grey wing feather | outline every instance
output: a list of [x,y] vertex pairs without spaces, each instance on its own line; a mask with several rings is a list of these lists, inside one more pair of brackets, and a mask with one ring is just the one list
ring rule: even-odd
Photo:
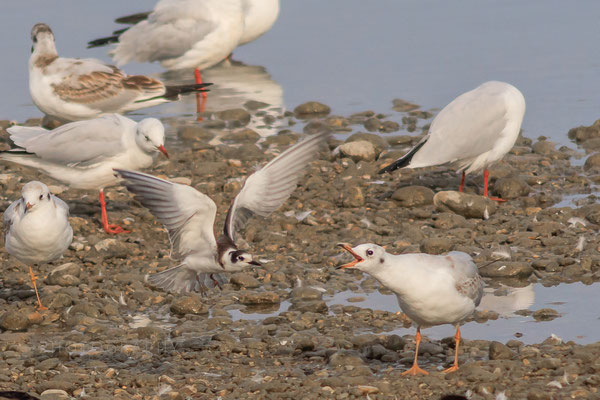
[[470,256],[463,252],[454,251],[447,254],[455,260],[455,277],[457,290],[464,295],[473,300],[475,306],[478,306],[483,295],[484,282],[478,272],[478,269]]
[[167,228],[172,247],[172,257],[179,260],[192,252],[214,253],[216,249],[216,242],[213,229],[216,212],[216,205],[209,197],[189,186],[173,183],[150,175],[137,172],[115,169],[124,179],[124,183],[127,188],[144,207],[148,208],[157,219]]
[[66,165],[85,165],[94,163],[104,158],[115,156],[124,150],[122,139],[125,130],[136,126],[134,121],[113,114],[94,119],[74,122],[66,124],[51,131],[20,126],[14,126],[7,129],[13,142],[19,147],[45,161],[54,162]]
[[170,292],[179,293],[187,293],[206,290],[197,279],[197,273],[194,271],[186,267],[186,264],[181,264],[177,266],[156,274],[149,275],[147,279],[151,285]]
[[13,223],[16,218],[22,215],[23,212],[22,201],[23,200],[19,199],[10,204],[8,208],[5,211],[3,215],[3,227],[4,237],[8,234]]
[[224,228],[224,232],[234,243],[236,234],[245,226],[249,218],[255,215],[266,217],[276,210],[286,201],[297,186],[298,181],[311,161],[317,156],[319,148],[329,137],[329,133],[320,133],[312,136],[294,145],[282,153],[257,172],[248,177],[241,190],[234,200],[228,212]]

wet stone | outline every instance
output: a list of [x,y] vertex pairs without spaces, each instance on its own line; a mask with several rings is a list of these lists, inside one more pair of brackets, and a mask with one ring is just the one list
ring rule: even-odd
[[310,287],[299,287],[294,289],[293,289],[291,293],[291,297],[296,300],[321,300],[323,295],[321,291]]
[[466,219],[462,216],[457,214],[451,213],[446,213],[442,212],[434,216],[434,227],[438,229],[451,229],[459,227],[463,227],[467,224]]
[[127,258],[130,254],[129,250],[126,245],[123,241],[117,239],[109,238],[110,239],[105,239],[99,242],[94,245],[95,250],[101,255],[106,258],[118,258],[122,259]]
[[479,269],[480,276],[494,278],[509,278],[507,277],[522,279],[528,278],[533,272],[532,266],[528,262],[512,261],[500,261],[486,265]]
[[296,117],[301,118],[307,118],[318,117],[328,115],[331,111],[330,107],[324,104],[314,101],[310,101],[297,106],[294,110]]
[[350,207],[348,208],[357,207],[361,207],[364,205],[365,201],[362,189],[357,186],[351,186],[345,191],[341,191],[339,199],[343,207]]
[[531,189],[529,185],[522,179],[514,177],[509,177],[507,178],[501,178],[496,181],[494,185],[493,193],[497,196],[503,199],[512,199],[528,195]]
[[555,150],[554,146],[555,147],[553,143],[545,140],[541,140],[533,144],[532,148],[533,152],[537,154],[548,155],[556,151]]
[[71,398],[67,392],[63,390],[59,389],[47,389],[40,394],[40,400],[67,400]]
[[234,285],[238,287],[251,288],[257,288],[260,286],[260,282],[253,276],[247,273],[243,272],[238,272],[231,275],[230,282]]
[[242,127],[246,125],[250,122],[251,116],[247,111],[241,108],[231,109],[218,112],[214,115],[219,119],[227,122],[227,126],[231,128]]
[[328,365],[331,367],[359,366],[365,365],[363,360],[356,351],[349,351],[343,350],[336,352],[329,357]]
[[30,325],[30,321],[26,313],[24,313],[21,311],[14,310],[5,312],[0,319],[0,328],[4,330],[15,331],[25,331]]
[[294,302],[290,307],[290,311],[310,312],[319,313],[327,313],[328,309],[325,301],[321,300],[313,300],[311,301],[300,301]]
[[192,126],[185,126],[178,129],[178,135],[181,139],[186,140],[195,140],[207,142],[211,140],[215,135],[212,131],[203,127],[194,125]]
[[491,341],[489,348],[489,360],[507,360],[512,359],[515,355],[513,351],[507,346],[502,343],[495,341]]
[[200,315],[204,314],[208,314],[209,310],[208,306],[203,303],[197,295],[190,295],[175,300],[170,307],[171,312],[180,315],[193,314]]
[[442,191],[434,195],[433,203],[438,211],[450,211],[468,218],[476,218],[487,219],[496,212],[497,206],[493,200],[480,196],[453,191]]
[[535,311],[532,315],[532,317],[537,321],[550,321],[556,318],[560,317],[560,315],[556,310],[549,308],[545,308]]
[[366,141],[371,143],[375,149],[376,154],[380,154],[384,150],[390,146],[387,141],[379,135],[367,133],[363,133],[359,132],[352,135],[345,140],[345,143],[348,143],[360,141]]
[[425,205],[433,204],[434,193],[433,190],[423,186],[408,186],[397,189],[391,196],[400,206],[405,207],[417,207]]
[[248,100],[245,104],[244,102],[244,107],[249,110],[254,111],[264,108],[268,107],[269,105],[268,103],[252,100]]
[[257,292],[253,293],[245,293],[240,296],[240,303],[247,305],[274,304],[278,304],[280,301],[279,295],[274,292]]
[[600,168],[600,153],[595,153],[587,158],[584,164],[584,170],[587,171],[592,170],[596,170]]

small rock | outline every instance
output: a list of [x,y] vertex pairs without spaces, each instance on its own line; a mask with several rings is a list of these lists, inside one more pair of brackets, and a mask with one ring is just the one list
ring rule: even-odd
[[280,303],[280,299],[278,294],[274,292],[270,292],[245,293],[240,296],[240,303],[247,305],[275,304]]
[[587,158],[584,164],[584,170],[586,171],[594,169],[599,169],[600,167],[600,153],[595,153]]
[[294,110],[296,117],[301,118],[305,118],[318,117],[328,115],[331,111],[330,107],[321,103],[314,101],[309,101],[311,102],[304,103],[296,107]]
[[501,178],[496,181],[494,185],[493,193],[503,199],[512,199],[529,195],[531,188],[523,179],[512,177],[506,178]]
[[199,126],[194,125],[192,126],[185,126],[178,129],[178,136],[184,140],[196,140],[206,142],[210,141],[215,135],[212,131]]
[[450,239],[444,238],[426,238],[421,244],[420,248],[421,252],[429,254],[441,254],[446,253],[450,251],[454,248],[454,243]]
[[20,311],[14,310],[16,311],[9,311],[5,312],[0,320],[0,328],[4,330],[17,331],[25,331],[30,325],[30,321],[26,313]]
[[326,305],[325,301],[321,300],[315,300],[311,301],[301,301],[295,302],[290,306],[289,310],[292,311],[308,312],[319,313],[323,313],[321,314],[327,313],[328,309],[327,305]]
[[291,297],[295,300],[322,300],[322,292],[316,289],[309,287],[302,286],[297,288],[293,289],[291,293]]
[[97,251],[106,258],[118,258],[123,259],[129,257],[130,253],[126,245],[120,240],[112,238],[102,240],[94,245],[95,250]]
[[47,277],[45,281],[48,285],[57,285],[65,287],[68,286],[77,286],[81,283],[79,277],[81,272],[81,268],[77,264],[73,263],[66,263],[54,268]]
[[362,160],[367,161],[374,161],[377,155],[374,147],[372,143],[368,141],[358,141],[350,142],[342,144],[339,148],[340,154],[345,157],[351,158],[353,161],[357,162]]
[[350,208],[356,207],[360,207],[364,206],[365,201],[363,193],[361,188],[357,186],[350,186],[347,191],[340,192],[340,198],[342,206]]
[[537,154],[547,155],[552,153],[555,151],[554,144],[551,142],[545,140],[541,140],[541,141],[536,142],[532,147],[533,152]]
[[506,278],[511,277],[521,279],[527,279],[533,272],[533,268],[528,262],[510,261],[500,261],[486,265],[478,270],[482,277],[499,278]]
[[513,351],[507,346],[502,343],[495,341],[491,341],[489,348],[489,360],[507,360],[512,359],[515,355]]
[[560,317],[560,315],[556,310],[549,308],[545,308],[537,310],[532,314],[533,318],[537,321],[550,321],[556,318]]
[[365,365],[363,360],[356,351],[346,351],[342,350],[336,352],[329,357],[328,365],[331,367],[359,366]]
[[70,398],[69,394],[65,391],[60,389],[50,389],[43,391],[40,395],[40,400],[66,400],[70,399]]
[[270,104],[254,100],[248,100],[245,104],[244,102],[244,107],[249,110],[254,111],[264,108],[268,107],[269,105]]
[[348,143],[360,141],[368,141],[374,146],[376,154],[380,154],[384,150],[389,147],[389,143],[383,138],[379,135],[367,133],[363,133],[359,132],[352,135],[345,140],[345,143]]
[[234,128],[246,126],[251,120],[251,115],[245,110],[241,108],[231,109],[218,112],[214,115],[221,120],[226,121],[229,128]]
[[420,186],[407,186],[398,189],[393,193],[391,197],[398,202],[400,206],[405,207],[415,207],[432,204],[433,202],[434,194],[433,190],[426,187]]
[[171,312],[180,315],[193,314],[200,315],[204,314],[208,314],[209,310],[208,306],[203,303],[197,295],[190,295],[178,299],[173,302],[170,307]]
[[250,288],[256,288],[260,286],[260,282],[253,276],[247,273],[243,272],[237,272],[232,275],[230,281],[234,285],[239,287]]
[[486,219],[496,212],[497,207],[494,201],[488,198],[471,194],[463,193],[455,191],[441,191],[434,195],[433,202],[438,211],[450,211],[468,218],[477,218]]

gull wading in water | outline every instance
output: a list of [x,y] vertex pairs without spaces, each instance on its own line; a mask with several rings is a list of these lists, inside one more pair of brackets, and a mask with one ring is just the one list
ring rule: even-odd
[[248,252],[238,249],[235,243],[237,234],[253,215],[266,217],[279,208],[289,197],[295,189],[309,162],[316,158],[320,146],[326,141],[328,133],[311,136],[289,148],[252,175],[247,178],[242,188],[233,201],[228,211],[222,235],[217,239],[213,231],[216,214],[216,206],[213,200],[190,186],[174,183],[149,175],[131,171],[115,170],[123,179],[127,188],[143,206],[147,207],[168,230],[171,246],[171,257],[181,262],[177,266],[149,277],[149,281],[155,286],[173,292],[179,293],[205,290],[210,279],[217,285],[225,280],[222,273],[235,272],[251,266],[259,265]]
[[387,253],[383,247],[373,244],[362,244],[353,248],[348,244],[339,244],[356,259],[337,268],[356,268],[371,275],[383,285],[395,293],[401,310],[417,325],[415,356],[413,366],[402,374],[429,374],[420,368],[417,361],[419,346],[421,339],[420,329],[437,325],[451,324],[456,325],[454,365],[443,372],[450,372],[458,369],[458,356],[460,337],[459,324],[473,313],[482,298],[484,285],[477,268],[468,254],[456,251],[443,255],[432,255],[420,253],[395,255]]
[[455,163],[462,175],[459,191],[463,191],[466,174],[484,169],[484,196],[488,197],[489,166],[502,158],[510,151],[517,139],[525,112],[525,101],[521,92],[509,83],[490,81],[458,97],[440,111],[431,124],[428,134],[402,157],[379,171],[379,173],[391,172],[400,168],[417,168],[433,166],[449,163]]
[[244,31],[244,17],[241,0],[160,0],[152,12],[125,17],[116,21],[136,24],[131,27],[114,32],[113,36],[97,39],[88,43],[89,48],[117,42],[117,47],[110,52],[117,65],[122,65],[132,61],[143,62],[159,61],[163,67],[170,70],[195,68],[196,83],[202,83],[200,71],[215,65],[228,57],[238,44]]
[[0,159],[37,169],[53,178],[74,188],[99,190],[102,213],[102,222],[105,232],[114,234],[126,232],[122,227],[108,223],[104,193],[103,188],[117,184],[118,180],[112,168],[126,168],[139,169],[151,166],[157,154],[161,152],[168,157],[168,153],[164,147],[164,128],[161,122],[154,118],[144,119],[138,123],[119,114],[110,114],[98,118],[68,123],[50,131],[39,127],[12,126],[7,130],[16,147],[8,151],[0,152]]
[[199,84],[172,86],[167,86],[160,81],[143,75],[129,76],[115,66],[105,64],[98,60],[65,58],[59,57],[55,45],[54,36],[49,26],[39,22],[32,29],[31,36],[33,43],[32,52],[29,62],[29,86],[31,97],[38,108],[46,114],[70,121],[94,118],[107,113],[123,113],[179,99],[181,94],[192,92],[203,92],[208,84]]
[[12,255],[22,262],[29,265],[30,277],[36,294],[38,305],[38,310],[48,309],[41,304],[36,282],[37,278],[33,273],[32,264],[39,264],[53,261],[61,257],[63,253],[71,244],[73,232],[68,219],[69,215],[69,208],[67,204],[57,197],[51,194],[47,186],[39,181],[33,181],[24,185],[22,189],[22,197],[11,204],[5,211],[3,215],[3,224],[5,236],[5,247],[8,253]]

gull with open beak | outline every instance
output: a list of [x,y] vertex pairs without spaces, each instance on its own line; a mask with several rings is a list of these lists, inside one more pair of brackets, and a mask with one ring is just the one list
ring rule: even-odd
[[279,208],[289,197],[295,189],[309,162],[316,158],[319,149],[329,135],[325,133],[311,136],[289,148],[272,160],[261,169],[249,176],[229,208],[224,226],[223,235],[216,239],[213,229],[216,215],[216,205],[212,199],[190,186],[170,182],[150,175],[132,171],[115,170],[123,178],[126,187],[142,205],[148,208],[168,230],[171,246],[171,257],[181,262],[177,266],[149,277],[150,283],[165,290],[178,293],[197,291],[204,292],[211,280],[218,287],[224,280],[224,273],[236,272],[248,267],[261,265],[248,253],[238,249],[235,243],[237,234],[253,215],[266,217]]
[[417,362],[419,345],[421,341],[420,329],[443,324],[452,324],[456,326],[454,364],[443,372],[450,372],[458,369],[458,354],[460,338],[459,324],[472,314],[482,298],[484,285],[477,268],[468,254],[456,251],[443,255],[432,255],[420,253],[395,255],[387,253],[383,247],[373,244],[362,244],[355,247],[344,243],[338,244],[354,257],[353,261],[337,268],[356,268],[371,275],[383,285],[396,294],[400,308],[417,325],[415,356],[413,366],[402,374],[429,374],[419,367]]
[[137,122],[117,114],[109,114],[98,118],[68,123],[50,131],[39,127],[14,126],[7,129],[16,147],[8,151],[0,152],[0,159],[22,165],[35,168],[55,179],[74,188],[99,190],[102,213],[102,224],[105,231],[112,234],[127,232],[118,225],[109,224],[103,188],[119,183],[119,179],[114,173],[113,168],[122,168],[139,169],[151,166],[157,154],[162,153],[168,157],[164,144],[164,127],[160,121],[154,118],[147,118]]
[[33,273],[32,264],[39,264],[53,261],[61,257],[63,253],[71,244],[73,232],[68,219],[69,215],[69,208],[67,204],[57,197],[51,194],[47,186],[39,181],[32,181],[23,186],[21,198],[13,202],[5,211],[3,215],[3,224],[5,236],[5,247],[8,253],[12,255],[22,262],[29,265],[30,277],[36,294],[38,305],[38,311],[47,309],[41,302],[36,283],[37,278]]

